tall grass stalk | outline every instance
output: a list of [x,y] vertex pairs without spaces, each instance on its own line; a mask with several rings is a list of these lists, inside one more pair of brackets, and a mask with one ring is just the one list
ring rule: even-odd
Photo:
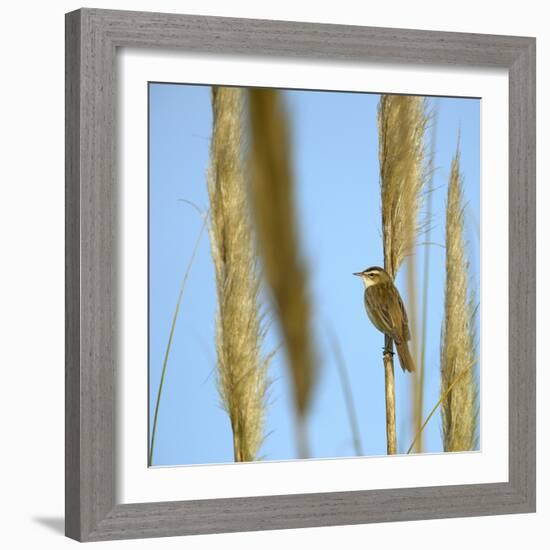
[[352,435],[354,448],[356,456],[363,456],[363,451],[357,415],[353,399],[353,395],[348,373],[342,350],[336,334],[333,330],[329,330],[329,337],[335,358],[344,398]]
[[[420,363],[419,358],[419,341],[418,318],[417,289],[417,275],[416,254],[411,254],[407,259],[406,263],[407,297],[407,309],[409,325],[411,333],[411,354],[417,367]],[[411,413],[410,417],[412,430],[414,434],[422,424],[422,397],[423,389],[420,371],[412,378],[411,385]],[[416,452],[422,452],[422,437],[417,442]]]
[[[476,402],[477,386],[473,370],[469,366],[476,361],[474,315],[474,305],[468,289],[469,266],[466,258],[464,234],[464,214],[462,177],[460,171],[460,153],[458,149],[452,162],[448,188],[446,216],[446,266],[445,313],[442,334],[441,359],[441,387],[446,396],[442,404],[443,443],[445,451],[467,451],[473,449],[476,441],[477,423],[477,409]],[[467,368],[467,372],[451,390],[447,391],[453,381]]]
[[306,422],[314,384],[316,366],[312,333],[312,323],[307,270],[300,250],[299,227],[294,198],[294,181],[292,175],[288,124],[279,93],[275,90],[265,89],[251,89],[249,95],[250,125],[251,134],[250,153],[251,172],[250,187],[258,247],[263,263],[265,278],[270,289],[276,314],[284,342],[292,385],[296,420],[296,437],[298,453],[301,458],[309,456]]
[[[421,206],[423,189],[426,179],[424,136],[428,120],[425,100],[420,97],[410,96],[382,95],[378,108],[379,151],[384,268],[394,280],[406,255],[413,250],[418,231],[418,216]],[[388,454],[396,454],[395,401],[395,387],[392,338],[385,336],[384,355],[387,445]]]
[[[419,352],[414,351],[413,356],[418,359],[418,375],[413,378],[413,405],[412,409],[413,433],[419,434],[415,442],[415,450],[418,454],[423,452],[423,430],[421,430],[424,406],[427,335],[428,309],[429,296],[428,292],[430,279],[431,235],[433,181],[434,171],[435,147],[437,142],[437,130],[439,106],[439,98],[434,98],[430,116],[431,126],[429,164],[426,198],[426,216],[425,241],[428,243],[424,250],[423,274],[421,306],[421,320],[420,337],[415,337],[414,342],[418,350],[418,341],[420,341]],[[409,280],[409,293],[414,285],[415,274],[410,274],[413,280]],[[414,319],[417,315],[413,314]]]
[[168,340],[163,361],[163,365],[156,400],[152,426],[148,460],[148,465],[152,467],[153,463],[155,442],[160,404],[163,390],[169,357],[176,325],[184,292],[191,269],[196,257],[201,240],[207,225],[207,215],[203,216],[203,222],[192,251],[191,257],[187,266],[181,283],[179,292],[170,328]]
[[261,350],[264,334],[258,303],[259,280],[256,273],[255,255],[247,207],[246,185],[241,160],[243,104],[243,90],[236,88],[212,87],[213,129],[210,154],[211,158],[208,176],[208,190],[210,202],[210,240],[216,280],[218,304],[216,341],[218,386],[222,402],[229,416],[233,435],[234,460],[239,462],[256,460],[263,439],[266,394],[268,387],[267,372],[269,357],[262,357]]

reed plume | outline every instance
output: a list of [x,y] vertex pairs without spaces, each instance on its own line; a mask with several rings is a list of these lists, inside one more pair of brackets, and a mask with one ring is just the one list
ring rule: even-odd
[[212,87],[213,129],[210,154],[211,158],[208,176],[208,190],[210,202],[210,237],[217,289],[218,304],[216,341],[218,385],[222,403],[229,416],[233,434],[234,459],[239,462],[255,460],[263,440],[266,392],[268,387],[267,372],[269,358],[262,357],[261,349],[264,333],[258,302],[259,280],[256,272],[255,255],[248,214],[246,190],[241,158],[243,95],[242,89],[234,88]]
[[[460,153],[458,149],[452,162],[448,190],[446,217],[446,265],[445,314],[442,335],[441,360],[441,393],[447,395],[442,404],[442,418],[444,447],[445,451],[465,451],[472,450],[476,443],[477,417],[477,386],[471,365],[477,362],[475,346],[474,305],[468,289],[468,271],[469,267],[466,257],[464,235],[464,212],[462,190],[462,177],[460,171]],[[459,376],[460,380],[453,386],[451,391],[446,391]]]
[[[379,151],[384,268],[393,279],[406,256],[414,249],[419,228],[418,219],[422,201],[422,192],[426,179],[424,136],[429,117],[427,113],[425,101],[422,97],[390,95],[382,95],[378,108]],[[395,399],[395,389],[393,355],[393,340],[385,335],[384,358],[386,410],[387,454],[396,454]]]
[[294,183],[291,171],[289,136],[287,120],[278,91],[268,89],[251,89],[249,95],[251,141],[250,146],[250,161],[251,167],[250,188],[259,253],[262,257],[265,277],[271,292],[276,314],[285,345],[293,391],[296,419],[296,434],[298,453],[301,458],[309,456],[305,423],[311,399],[315,376],[314,348],[311,331],[311,306],[309,296],[307,270],[300,251],[298,220],[294,205]]

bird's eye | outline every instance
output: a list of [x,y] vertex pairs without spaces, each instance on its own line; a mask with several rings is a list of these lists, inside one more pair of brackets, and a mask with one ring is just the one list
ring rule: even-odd
[[370,278],[373,278],[374,277],[374,273],[370,273],[368,274]]

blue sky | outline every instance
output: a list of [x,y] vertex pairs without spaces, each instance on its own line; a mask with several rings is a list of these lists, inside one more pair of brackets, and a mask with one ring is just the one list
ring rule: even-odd
[[[384,382],[382,363],[383,336],[370,324],[363,306],[363,284],[351,273],[372,265],[382,265],[378,150],[376,116],[379,94],[285,90],[283,95],[291,124],[297,204],[303,249],[310,270],[319,374],[307,426],[313,458],[354,456],[354,448],[330,335],[335,334],[347,365],[365,456],[386,453]],[[211,128],[210,87],[173,84],[150,84],[150,203],[149,323],[150,415],[152,419],[165,349],[179,288],[202,222],[198,213],[180,199],[189,200],[207,210],[206,176]],[[205,232],[188,281],[175,332],[159,414],[153,465],[167,465],[232,462],[233,456],[230,422],[220,403],[216,385],[214,336],[216,307],[214,275],[208,239]],[[437,111],[432,204],[433,209],[427,334],[425,416],[439,398],[439,350],[444,288],[444,218],[447,180],[460,129],[466,212],[466,234],[473,289],[479,289],[480,149],[480,103],[479,99],[429,98],[430,108]],[[296,459],[292,402],[283,351],[274,356],[269,375],[272,380],[265,431],[268,435],[260,452],[264,460]],[[398,451],[405,452],[413,437],[410,425],[410,377],[396,365]],[[425,452],[442,451],[440,414],[436,414],[425,429]],[[280,340],[273,322],[265,343],[266,351],[275,348]],[[422,245],[416,251],[418,280],[422,282],[424,255],[428,245]],[[407,303],[403,267],[396,281]]]

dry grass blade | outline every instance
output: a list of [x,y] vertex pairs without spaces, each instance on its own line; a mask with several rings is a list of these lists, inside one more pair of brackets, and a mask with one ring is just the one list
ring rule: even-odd
[[[419,229],[418,218],[422,203],[422,192],[427,176],[425,158],[424,135],[429,118],[424,98],[413,96],[383,95],[380,100],[378,111],[379,153],[383,245],[384,253],[384,268],[394,280],[404,258],[414,250]],[[387,445],[388,454],[396,454],[395,401],[395,389],[393,355],[393,341],[386,335],[384,356]]]
[[217,288],[218,303],[217,326],[217,369],[219,390],[223,404],[229,415],[233,432],[234,454],[235,461],[250,461],[256,458],[262,442],[265,411],[265,399],[268,386],[267,373],[269,358],[262,358],[261,349],[264,333],[258,305],[258,294],[259,284],[256,272],[255,256],[247,209],[247,199],[241,159],[243,91],[236,88],[213,87],[212,94],[213,118],[213,130],[211,146],[211,162],[208,177],[208,188],[210,203],[210,238]]
[[189,275],[198,251],[199,246],[207,223],[207,216],[203,216],[203,223],[194,245],[191,257],[185,271],[181,284],[171,324],[166,348],[163,363],[157,394],[153,418],[150,441],[148,460],[148,465],[152,466],[153,462],[158,419],[161,401],[170,353],[181,304]]
[[476,364],[477,361],[474,361],[459,373],[455,379],[448,386],[428,415],[425,421],[421,425],[417,431],[415,437],[412,442],[407,451],[407,454],[410,454],[417,443],[418,440],[421,436],[425,428],[437,410],[448,396],[454,387],[456,385],[461,381],[463,377],[467,375],[470,371]]
[[344,356],[339,341],[335,332],[329,328],[328,335],[335,358],[338,372],[343,392],[343,396],[347,411],[353,440],[353,444],[356,456],[363,456],[363,451],[359,427],[359,423],[353,399],[353,393]]
[[251,171],[250,187],[259,251],[263,261],[265,277],[270,288],[279,324],[283,335],[294,392],[294,400],[297,417],[297,443],[300,457],[309,456],[306,439],[305,422],[311,398],[315,375],[314,348],[311,333],[311,309],[306,268],[300,252],[299,231],[294,204],[294,184],[291,172],[289,137],[286,117],[277,90],[251,89],[249,96],[251,135],[250,151]]
[[[411,385],[411,413],[410,420],[413,433],[417,432],[422,423],[423,395],[423,377],[422,366],[419,360],[419,341],[417,295],[417,277],[416,254],[411,254],[407,259],[406,263],[407,285],[407,309],[411,338],[410,347],[412,356],[416,366],[420,365],[420,371],[417,375],[413,377]],[[422,452],[422,437],[420,437],[416,444],[416,452]]]
[[477,408],[476,401],[477,387],[473,370],[468,366],[476,362],[475,338],[473,322],[474,307],[468,291],[468,263],[466,258],[464,236],[464,216],[462,192],[462,178],[460,172],[460,155],[458,149],[452,163],[448,189],[446,220],[446,268],[445,313],[442,337],[441,358],[441,376],[442,394],[465,368],[469,371],[448,394],[442,405],[442,415],[444,446],[444,451],[465,451],[472,450],[476,444],[477,421]]

